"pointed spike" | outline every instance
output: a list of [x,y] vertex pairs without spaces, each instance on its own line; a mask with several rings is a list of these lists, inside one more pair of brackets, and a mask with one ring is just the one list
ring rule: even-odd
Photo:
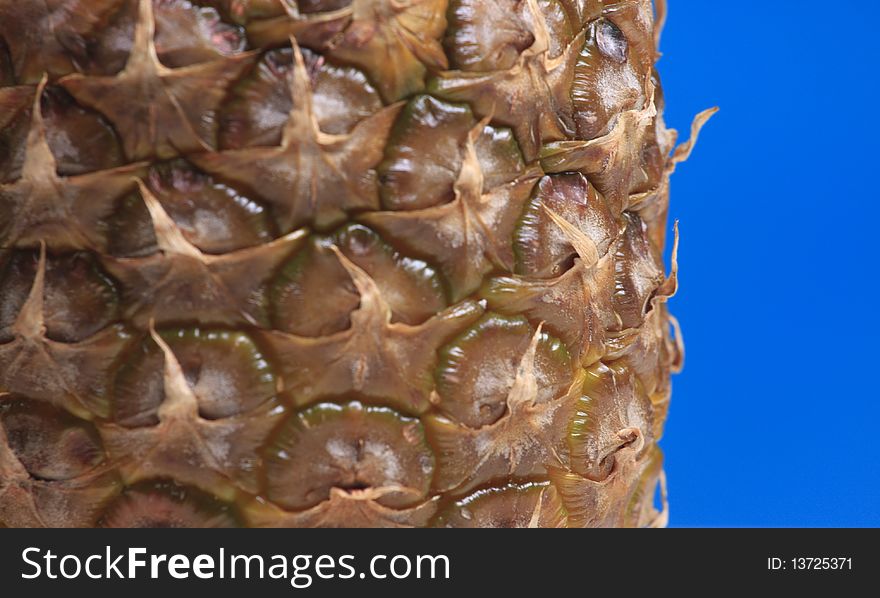
[[476,151],[476,141],[489,121],[489,117],[482,120],[469,131],[465,144],[465,153],[457,180],[454,185],[454,190],[456,197],[477,200],[482,196],[483,184],[483,172]]
[[301,18],[301,14],[298,6],[295,0],[282,0],[281,3],[283,8],[288,16],[292,20],[297,20]]
[[380,290],[373,279],[362,269],[349,260],[335,244],[330,247],[337,257],[340,263],[346,270],[360,295],[360,306],[356,311],[364,313],[378,313],[384,322],[389,323],[391,319],[391,309],[383,297]]
[[321,133],[313,109],[311,84],[303,55],[295,38],[291,36],[290,43],[293,50],[294,58],[289,79],[289,84],[292,101],[292,107],[282,135],[282,145],[286,145],[300,139],[307,131],[314,135]]
[[699,137],[700,132],[704,125],[719,111],[719,107],[712,107],[697,114],[692,121],[690,133],[690,138],[675,149],[669,161],[669,165],[666,170],[669,175],[674,171],[676,165],[687,160],[695,147]]
[[48,76],[44,74],[36,90],[33,103],[30,128],[27,137],[24,163],[22,167],[22,178],[32,180],[44,179],[48,176],[56,178],[56,160],[51,151],[46,134],[45,124],[41,109],[41,98],[48,81]]
[[487,115],[478,122],[469,132],[469,138],[475,143],[488,125],[489,125],[494,117],[495,111],[495,105],[493,104],[492,108]]
[[529,49],[533,55],[538,55],[548,53],[550,48],[550,37],[545,19],[537,4],[537,0],[527,0],[529,11],[531,13],[533,21],[533,31],[534,41],[532,45]]
[[609,167],[609,161],[615,160],[615,155],[621,145],[628,143],[637,136],[633,131],[649,125],[658,114],[655,102],[656,86],[647,78],[646,83],[648,100],[643,108],[625,111],[618,115],[611,130],[603,136],[586,141],[567,141],[545,147],[541,161],[541,165],[547,174],[578,170],[586,174],[603,172]]
[[669,516],[669,505],[667,491],[667,482],[665,472],[662,468],[658,475],[660,490],[660,497],[662,509],[651,522],[649,522],[648,527],[653,528],[664,528],[668,526]]
[[398,484],[389,484],[379,487],[370,487],[363,489],[347,490],[340,488],[332,488],[331,493],[343,499],[361,501],[376,501],[388,495],[392,495],[396,493],[402,493],[411,492],[411,489]]
[[45,333],[44,312],[44,304],[46,257],[46,242],[41,240],[38,266],[31,289],[14,325],[14,329],[17,333],[26,338],[39,338]]
[[125,69],[130,70],[134,68],[161,67],[154,41],[155,31],[155,20],[153,11],[152,0],[139,0],[138,7],[138,19],[135,25],[134,39],[126,65]]
[[675,276],[677,280],[678,266],[678,256],[680,240],[679,222],[677,219],[674,223],[674,235],[673,246],[671,256],[671,276]]
[[540,518],[542,510],[543,505],[544,493],[547,489],[542,489],[542,490],[538,497],[536,504],[529,521],[527,527],[531,529],[540,528]]
[[541,204],[544,211],[562,231],[575,250],[578,255],[584,263],[587,268],[591,267],[599,261],[600,257],[597,245],[588,235],[551,209],[545,205]]
[[[294,55],[294,67],[291,82],[292,87],[290,91],[299,93],[302,99],[302,104],[307,111],[311,116],[312,110],[311,82],[302,52],[300,47],[295,38],[291,36],[291,45]],[[294,103],[298,99],[294,97]]]
[[665,300],[674,296],[678,289],[678,254],[680,237],[679,232],[679,223],[675,220],[674,227],[674,238],[671,256],[671,266],[669,275],[660,286],[655,293],[655,298],[661,298]]
[[638,112],[638,121],[641,123],[654,119],[658,113],[656,103],[656,86],[648,75],[646,78],[645,88],[647,91],[647,102],[644,108]]
[[634,427],[627,427],[618,431],[616,435],[619,442],[618,446],[614,449],[614,453],[619,453],[625,450],[627,455],[631,455],[633,458],[641,452],[645,444],[645,438],[640,428]]
[[200,259],[204,257],[201,251],[188,241],[186,239],[178,226],[167,213],[159,201],[150,191],[141,179],[133,178],[139,188],[143,200],[150,214],[153,224],[155,234],[159,248],[164,252],[185,255]]
[[182,368],[176,356],[168,345],[155,330],[155,321],[151,319],[149,325],[150,336],[160,348],[164,356],[164,366],[163,377],[165,398],[158,411],[159,419],[163,421],[178,415],[187,416],[195,416],[198,412],[198,399],[186,381]]
[[533,336],[527,350],[520,361],[514,383],[509,392],[507,400],[508,408],[512,412],[517,408],[531,405],[534,401],[538,391],[535,370],[535,362],[537,347],[542,335],[543,322],[541,322]]

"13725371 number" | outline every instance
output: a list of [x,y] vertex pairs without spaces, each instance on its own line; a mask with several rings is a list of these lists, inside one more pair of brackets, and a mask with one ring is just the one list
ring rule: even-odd
[[790,567],[795,570],[852,570],[852,557],[794,557],[789,559]]

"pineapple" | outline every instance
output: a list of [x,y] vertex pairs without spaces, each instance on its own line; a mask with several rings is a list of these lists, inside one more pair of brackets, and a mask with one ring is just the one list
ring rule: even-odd
[[[675,254],[668,274],[661,258],[666,236],[669,175],[692,149],[662,124],[662,93],[654,66],[664,2],[626,0],[0,0],[0,526],[348,526],[659,526],[667,520],[659,441],[670,397],[670,377],[682,364],[682,345],[665,303],[677,288]],[[711,111],[696,118],[691,140]]]

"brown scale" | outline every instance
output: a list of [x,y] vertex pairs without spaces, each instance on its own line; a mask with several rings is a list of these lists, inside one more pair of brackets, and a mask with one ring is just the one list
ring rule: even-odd
[[[508,409],[507,400],[515,379],[517,370],[535,332],[523,316],[508,317],[488,313],[438,353],[438,364],[435,373],[438,410],[451,419],[473,429],[477,429],[497,422]],[[539,338],[535,359],[535,374],[538,385],[536,402],[544,402],[555,399],[567,390],[572,381],[571,361],[563,343],[543,332]]]
[[242,249],[216,256],[205,253],[187,240],[179,227],[145,185],[139,181],[140,193],[152,219],[158,252],[142,257],[120,258],[103,255],[103,267],[120,283],[124,306],[123,314],[137,327],[145,330],[150,320],[159,323],[192,321],[196,315],[202,323],[233,325],[258,322],[266,319],[263,284],[286,257],[302,242],[304,231],[297,231],[260,246]]
[[[654,2],[647,0],[615,0],[607,3],[602,12],[603,17],[614,24],[622,34],[622,39],[626,40],[626,45],[634,52],[629,58],[639,72],[648,72],[659,57],[657,43],[665,15],[665,0]],[[658,21],[654,22],[654,13],[658,14]]]
[[197,3],[186,0],[162,0],[156,4],[156,41],[157,53],[163,63],[172,68],[178,68],[236,54],[244,50],[247,42],[244,33],[240,28],[228,24],[222,21],[216,9],[209,7],[200,7]]
[[308,510],[297,512],[285,511],[269,503],[256,501],[249,506],[246,513],[250,525],[257,527],[272,527],[291,528],[310,527],[333,528],[402,528],[425,527],[429,524],[437,509],[437,497],[412,507],[393,508],[383,505],[379,500],[389,493],[396,491],[392,488],[377,489],[345,490],[335,487],[330,489],[329,498]]
[[[533,43],[520,53],[513,67],[485,72],[455,71],[442,72],[428,87],[429,91],[445,99],[469,102],[479,117],[489,117],[513,129],[527,161],[535,160],[543,143],[567,139],[574,134],[573,107],[570,91],[578,50],[583,41],[583,32],[574,38],[559,56],[551,59],[549,31],[535,0],[528,0],[529,15],[532,22]],[[508,101],[498,102],[499,97]]]
[[582,172],[611,203],[612,209],[618,214],[628,207],[630,195],[647,180],[647,174],[642,166],[642,146],[650,126],[656,116],[657,112],[652,96],[644,108],[627,111],[618,115],[611,131],[604,135],[587,141],[578,140],[557,142],[545,145],[542,150],[541,165],[545,172],[552,173],[571,171]]
[[648,73],[638,71],[635,61],[630,60],[631,49],[622,31],[610,19],[599,19],[588,27],[588,37],[582,49],[576,66],[572,94],[575,108],[577,133],[581,139],[594,139],[608,132],[612,120],[623,111],[639,109],[645,100],[643,89],[644,80]]
[[111,528],[228,528],[241,526],[240,518],[233,508],[196,488],[183,486],[172,481],[160,480],[138,483],[124,490],[121,495],[109,504],[99,523],[100,527]]
[[[281,142],[283,129],[296,102],[303,102],[301,97],[294,98],[288,82],[295,68],[294,52],[289,47],[266,52],[252,69],[232,89],[222,111],[219,136],[221,149],[240,149],[244,147],[277,145]],[[383,105],[378,94],[361,71],[351,67],[330,64],[319,54],[303,48],[303,60],[310,79],[312,109],[319,129],[325,133],[336,135],[348,134],[361,121],[381,109]]]
[[379,492],[372,498],[379,504],[393,508],[411,507],[427,499],[434,468],[434,457],[426,442],[422,426],[417,419],[406,418],[386,408],[370,407],[355,402],[342,405],[319,404],[292,416],[278,428],[265,450],[266,497],[286,510],[303,511],[329,499],[332,489],[353,490],[373,489]]
[[[186,240],[209,255],[232,252],[272,241],[275,229],[269,209],[226,185],[218,183],[183,160],[157,163],[148,170],[146,178],[147,187],[178,227]],[[129,193],[117,202],[114,211],[103,221],[108,232],[107,239],[109,254],[120,258],[143,257],[156,253],[159,249],[151,215],[140,193]]]
[[462,302],[415,326],[393,321],[391,309],[374,280],[334,247],[332,249],[350,277],[360,296],[360,306],[351,313],[351,327],[331,335],[313,338],[273,331],[260,332],[261,340],[269,347],[280,364],[280,375],[285,387],[300,405],[309,404],[319,399],[352,393],[390,404],[407,413],[421,414],[428,409],[436,351],[447,341],[478,318],[483,312],[483,305],[475,301]]
[[[389,210],[415,210],[453,201],[458,175],[466,158],[469,133],[478,125],[467,104],[452,104],[440,101],[428,95],[419,95],[410,101],[399,117],[391,134],[383,162],[378,167],[382,207]],[[484,193],[513,181],[525,171],[523,160],[511,130],[485,125],[473,141],[480,170],[483,174],[482,189]]]
[[[373,280],[390,307],[392,321],[417,326],[447,306],[445,291],[436,271],[423,261],[403,256],[388,245],[373,231],[361,225],[350,224],[337,231],[333,235],[313,237],[308,245],[290,260],[275,279],[270,291],[272,326],[281,331],[308,337],[326,336],[346,330],[351,326],[351,314],[361,301],[358,291],[347,271],[332,250],[334,246],[354,264],[365,271]],[[317,305],[310,298],[322,296],[321,304]]]
[[17,0],[1,0],[0,5],[0,37],[6,42],[16,80],[20,83],[34,84],[39,82],[45,72],[53,78],[78,71],[87,61],[88,37],[104,28],[121,0],[55,0],[43,2],[21,2]]
[[27,108],[33,105],[34,87],[27,85],[0,87],[0,183],[9,182],[20,177],[22,164],[24,160],[24,145],[20,141],[27,138],[28,126],[27,119],[19,117],[27,112]]
[[[564,341],[570,353],[575,360],[585,365],[592,363],[605,353],[605,331],[615,327],[617,322],[612,305],[612,296],[614,285],[614,262],[612,254],[597,258],[594,251],[586,254],[587,258],[579,256],[574,260],[572,267],[558,277],[547,279],[536,279],[514,276],[491,277],[484,285],[480,293],[487,301],[490,308],[504,314],[523,314],[532,320],[544,322],[550,332]],[[588,249],[593,249],[592,245],[587,244]]]
[[[646,176],[644,183],[635,187],[632,192],[637,195],[641,193],[646,195],[651,193],[662,192],[664,183],[668,178],[668,168],[667,160],[670,149],[674,147],[677,133],[666,128],[662,116],[664,109],[665,101],[657,70],[652,68],[651,75],[651,83],[654,89],[654,101],[657,108],[658,114],[654,121],[646,130],[641,155],[641,167],[644,171]],[[631,195],[629,202],[629,209],[636,209],[638,200]]]
[[[12,320],[9,310],[15,311],[18,291],[13,290],[22,283],[13,263],[8,266],[4,286],[4,326],[0,348],[0,392],[18,393],[61,407],[86,419],[106,415],[108,407],[108,376],[119,355],[130,341],[131,336],[124,326],[118,324],[108,325],[87,337],[95,323],[111,316],[98,297],[88,297],[94,310],[90,319],[79,322],[72,318],[50,328],[53,316],[67,311],[69,300],[86,290],[81,287],[97,284],[97,292],[106,294],[111,293],[93,270],[91,276],[66,276],[63,283],[46,292],[46,250],[44,244],[27,295]],[[71,296],[64,292],[67,285],[79,279],[83,283]],[[74,256],[72,265],[82,273]],[[72,266],[68,259],[59,269]]]
[[[24,161],[25,151],[19,140],[27,138],[28,128],[25,119],[15,118],[18,107],[14,104],[29,103],[33,95],[33,88],[23,86],[16,88],[0,88],[0,101],[4,110],[9,110],[0,120],[6,119],[7,123],[0,133],[0,185],[19,179],[21,174],[21,167]],[[0,218],[10,218],[12,212],[9,205],[0,205]]]
[[[587,232],[573,225],[550,209],[545,212],[563,232],[577,253],[573,266],[559,277],[544,280],[509,276],[490,279],[481,293],[488,301],[491,308],[508,314],[523,313],[545,322],[549,329],[565,341],[569,349],[584,365],[588,365],[605,354],[605,343],[608,333],[641,325],[649,300],[666,280],[661,265],[637,215],[627,216],[629,223],[616,244],[601,256],[596,244]],[[584,304],[593,306],[589,311],[581,309]],[[670,279],[676,278],[674,270]]]
[[86,474],[100,465],[106,459],[99,435],[91,424],[46,405],[36,405],[25,399],[7,399],[3,401],[0,419],[6,432],[6,444],[33,478],[49,481],[67,480]]
[[[159,60],[167,67],[178,68],[208,61],[241,52],[247,44],[243,29],[223,21],[216,8],[208,6],[209,2],[191,2],[187,0],[158,0],[153,3],[156,26],[155,46]],[[80,70],[90,74],[113,75],[122,70],[132,47],[139,6],[138,0],[116,0],[108,24],[91,35],[87,45],[88,59]]]
[[[297,4],[288,2],[278,2],[274,0],[261,0],[262,6],[253,7],[244,5],[247,0],[227,0],[235,5],[233,9],[237,15],[234,19],[245,22],[248,39],[253,44],[260,47],[274,47],[288,45],[290,37],[295,37],[302,46],[326,51],[330,46],[352,22],[352,9],[350,5],[334,10],[315,12],[308,12],[300,10]],[[261,13],[265,16],[254,18]]]
[[537,178],[536,169],[530,169],[511,182],[497,187],[488,192],[483,192],[484,177],[476,147],[476,140],[485,126],[481,122],[468,133],[462,165],[453,188],[454,200],[448,203],[420,210],[371,212],[363,216],[360,220],[379,231],[386,238],[401,245],[411,254],[437,263],[450,284],[452,299],[458,301],[474,292],[479,286],[485,274],[497,268],[506,271],[513,271],[513,251],[510,241],[517,218]]
[[[213,377],[209,368],[203,368],[191,376],[196,384],[191,386],[183,366],[171,347],[152,329],[151,338],[160,348],[163,355],[161,401],[155,411],[155,420],[149,417],[129,422],[140,427],[127,427],[118,423],[102,423],[98,428],[109,456],[117,465],[124,481],[131,484],[154,478],[169,477],[227,500],[233,500],[241,490],[253,494],[257,491],[257,472],[260,466],[258,450],[286,411],[272,396],[264,400],[256,393],[249,397],[243,392],[229,399],[222,397],[231,390],[227,384],[238,372],[214,370]],[[146,411],[153,406],[148,404],[137,406]],[[129,400],[145,401],[141,398],[128,396]],[[121,392],[117,400],[127,398]],[[191,374],[195,369],[188,363]]]
[[613,296],[614,310],[618,318],[620,328],[626,329],[640,326],[648,309],[648,302],[665,279],[662,258],[647,236],[646,226],[637,215],[628,213],[624,216],[625,228],[622,233],[621,242],[614,256],[615,270],[615,288]]
[[619,233],[617,220],[604,199],[581,173],[566,173],[542,177],[535,189],[533,196],[521,216],[514,238],[514,250],[517,260],[517,274],[540,278],[550,278],[559,276],[571,266],[571,260],[576,257],[577,252],[562,228],[554,222],[554,214],[571,223],[588,236],[599,256],[606,255]]
[[[653,424],[653,435],[657,441],[661,438],[671,395],[671,385],[670,374],[680,371],[684,359],[683,347],[680,341],[677,321],[666,311],[666,306],[661,304],[655,306],[646,318],[645,323],[639,328],[623,331],[617,335],[611,335],[607,342],[608,351],[604,359],[609,365],[625,369],[634,373],[643,391],[650,399],[654,413]],[[674,336],[670,336],[670,323],[674,331]]]
[[103,114],[114,126],[121,137],[125,153],[130,161],[154,157],[169,158],[180,154],[213,148],[216,131],[216,112],[224,98],[227,87],[253,58],[253,54],[238,54],[178,68],[172,68],[162,64],[157,54],[155,38],[155,23],[152,1],[140,0],[133,44],[123,69],[114,76],[71,74],[58,81],[77,101]]
[[31,112],[30,125],[24,146],[21,168],[17,179],[0,185],[0,243],[5,247],[33,247],[44,241],[51,249],[101,249],[106,243],[106,232],[100,224],[112,212],[114,202],[134,185],[132,178],[142,171],[144,165],[140,163],[68,177],[58,176],[56,159],[50,147],[40,104],[40,100],[47,82],[45,77],[36,88]]
[[437,470],[432,488],[441,492],[465,492],[489,482],[546,475],[550,467],[568,464],[566,440],[567,428],[575,407],[579,385],[577,379],[563,396],[548,400],[539,393],[536,369],[536,351],[542,335],[539,326],[519,364],[513,384],[507,394],[505,412],[497,421],[475,429],[455,422],[443,416],[429,415],[425,418],[427,434],[437,453]]
[[[210,421],[237,416],[257,408],[277,395],[277,384],[271,367],[250,338],[242,332],[196,328],[163,332],[159,334],[172,350],[179,362],[184,376],[198,399],[199,416]],[[126,427],[141,427],[158,425],[161,406],[167,399],[163,374],[165,356],[161,348],[151,338],[145,337],[135,351],[128,354],[116,372],[111,417],[114,422]]]
[[450,0],[449,25],[444,43],[452,68],[467,71],[491,71],[512,68],[519,58],[519,55],[534,43],[534,36],[520,10],[526,3],[521,0],[500,0],[486,5],[478,0]]
[[385,0],[353,0],[336,10],[319,12],[305,11],[285,3],[285,14],[276,18],[250,23],[247,28],[250,40],[259,45],[282,45],[292,35],[300,44],[324,50],[333,59],[353,65],[361,69],[374,81],[386,102],[394,102],[423,89],[428,71],[445,69],[448,65],[440,40],[446,26],[446,0],[413,0],[403,3],[396,3]]
[[636,456],[642,442],[639,436],[629,444],[623,445],[616,455],[615,466],[604,480],[594,480],[572,472],[559,469],[552,470],[550,476],[551,483],[558,489],[563,507],[567,514],[566,524],[570,527],[661,527],[666,525],[667,511],[664,494],[661,509],[655,508],[655,493],[658,488],[663,492],[664,481],[662,466],[662,455],[658,447],[653,447],[640,457]]
[[[559,0],[536,0],[541,16],[545,22],[548,30],[549,40],[548,57],[553,58],[560,56],[567,48],[570,43],[577,35],[580,29],[572,19],[563,2]],[[531,13],[527,9],[527,2],[522,2],[521,7],[522,12],[526,16],[531,28],[535,28]]]
[[56,169],[60,175],[70,176],[115,168],[123,165],[125,161],[114,130],[99,114],[92,110],[81,107],[66,93],[62,89],[55,87],[47,90],[42,97],[48,143],[57,162]]
[[[521,53],[528,49],[535,41],[533,8],[527,0],[503,0],[489,4],[473,0],[451,0],[449,9],[450,21],[444,46],[454,69],[483,72],[510,69],[514,67]],[[538,0],[536,6],[548,29],[548,54],[550,58],[557,58],[576,35],[579,28],[566,3],[555,0]]]
[[[43,323],[46,337],[57,342],[72,343],[84,341],[118,320],[118,298],[115,287],[88,252],[78,252],[61,255],[46,261],[44,279],[43,312]],[[0,297],[0,341],[8,341],[14,336],[13,328],[30,294],[41,263],[38,255],[28,251],[11,253],[0,273],[3,293]]]
[[118,475],[110,467],[99,436],[93,425],[45,403],[36,403],[32,399],[0,394],[0,520],[12,527],[93,527],[108,501],[122,489]]
[[434,525],[438,527],[461,528],[511,528],[548,528],[565,527],[566,515],[556,488],[548,483],[536,484],[510,485],[484,490],[480,490],[448,507],[438,515]]
[[376,142],[384,140],[401,105],[396,104],[383,109],[361,121],[347,135],[333,135],[322,132],[314,115],[311,87],[302,54],[296,45],[294,49],[295,63],[289,81],[294,104],[284,125],[280,145],[226,151],[193,155],[190,159],[200,168],[220,179],[244,190],[253,190],[256,196],[273,206],[279,229],[286,233],[313,221],[320,229],[339,224],[349,211],[375,209],[378,205],[378,193],[374,168],[381,159],[382,144]]
[[568,442],[571,460],[568,465],[571,470],[591,480],[602,481],[614,470],[618,452],[627,447],[638,447],[638,451],[652,446],[653,436],[653,409],[649,398],[633,373],[617,364],[608,366],[601,362],[586,370],[575,411],[570,423]]
[[[63,177],[116,168],[125,164],[114,130],[98,113],[80,106],[62,89],[56,86],[46,86],[40,98],[40,111],[45,129],[46,140],[56,161],[56,172]],[[0,181],[10,182],[20,177],[26,151],[28,133],[32,123],[35,86],[15,86],[0,89],[0,113],[0,166]]]
[[371,79],[377,82],[378,88],[386,102],[393,102],[423,89],[425,76],[431,70],[445,69],[448,63],[440,42],[446,23],[445,16],[446,0],[411,0],[399,3],[382,0],[353,0],[349,6],[339,10],[351,12],[345,28],[334,38],[328,50],[328,57],[355,65],[364,70]]
[[649,396],[654,413],[653,430],[655,441],[659,441],[662,434],[671,395],[671,374],[681,372],[684,359],[684,347],[677,318],[669,314],[666,303],[678,291],[678,226],[676,222],[672,251],[671,272],[654,291],[646,306],[647,313],[639,327],[625,329],[609,335],[604,361],[613,367],[620,367],[635,375],[642,386],[643,392]]

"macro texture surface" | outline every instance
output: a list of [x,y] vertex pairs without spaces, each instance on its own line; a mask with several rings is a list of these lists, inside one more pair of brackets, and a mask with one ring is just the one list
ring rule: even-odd
[[670,396],[670,376],[681,364],[683,350],[665,301],[677,290],[675,257],[664,267],[669,175],[688,152],[705,113],[696,119],[691,141],[675,148],[676,134],[663,125],[661,87],[654,67],[663,7],[644,0],[0,0],[0,526],[657,526],[666,523],[660,440]]

